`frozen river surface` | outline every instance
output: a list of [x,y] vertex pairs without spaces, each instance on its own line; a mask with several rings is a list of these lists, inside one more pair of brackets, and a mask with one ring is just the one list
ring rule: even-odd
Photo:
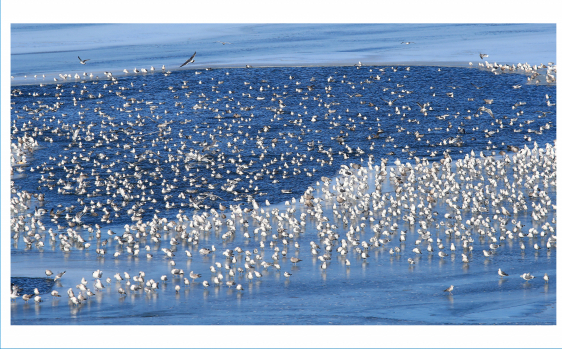
[[[448,41],[436,42],[439,26],[425,25],[395,27],[341,25],[342,32],[308,25],[292,26],[274,37],[275,25],[226,25],[195,33],[186,43],[187,53],[176,49],[186,38],[171,34],[168,26],[93,25],[55,25],[47,27],[20,24],[12,27],[12,74],[18,78],[12,87],[12,198],[19,200],[24,192],[45,195],[45,200],[23,199],[11,216],[23,224],[11,223],[11,279],[28,293],[38,286],[43,302],[16,300],[11,306],[12,325],[106,324],[245,325],[411,325],[462,324],[551,325],[556,323],[556,163],[554,143],[556,130],[556,86],[527,84],[528,74],[494,74],[485,69],[415,65],[385,68],[372,62],[476,62],[480,50],[490,54],[491,61],[546,63],[554,57],[537,50],[528,58],[511,53],[508,38],[551,37],[548,25],[448,26],[466,34],[466,47],[458,43],[438,59],[420,48],[426,38],[444,51]],[[84,66],[100,78],[72,78],[40,86],[32,74],[57,74],[78,72],[76,55],[92,60]],[[40,37],[50,30],[88,38],[74,44],[70,53]],[[154,65],[156,73],[125,74],[112,81],[102,71]],[[95,295],[74,306],[66,295],[69,288],[78,296],[82,277]],[[180,63],[197,50],[196,62],[189,69],[164,74],[159,66]],[[335,44],[334,55],[319,60],[327,35]],[[315,65],[311,67],[218,68],[250,65]],[[44,280],[46,269],[66,273],[59,281]],[[103,290],[94,290],[93,271],[102,270]],[[130,290],[141,270],[145,275],[142,289]],[[113,42],[101,39],[122,28],[124,35]],[[149,279],[159,283],[157,290],[144,290]],[[39,57],[42,63],[30,71],[28,61]],[[334,66],[361,61],[371,67]],[[113,276],[127,272],[132,279],[119,281]],[[44,226],[27,229],[37,217]],[[526,282],[519,276],[528,272],[536,277]],[[204,256],[199,252],[203,247],[216,250]],[[190,271],[201,274],[201,279],[189,278]],[[172,275],[172,269],[183,270],[183,276]],[[244,288],[227,287],[227,280]],[[220,287],[212,281],[221,274]],[[134,43],[142,35],[145,45]],[[500,278],[499,268],[510,275]],[[469,30],[481,36],[473,40]],[[443,291],[454,284],[452,294]],[[130,46],[121,45],[130,36]],[[62,297],[49,295],[55,289]]]

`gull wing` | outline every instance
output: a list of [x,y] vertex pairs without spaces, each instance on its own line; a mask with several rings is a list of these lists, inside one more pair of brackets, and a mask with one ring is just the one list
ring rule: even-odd
[[192,56],[181,65],[179,66],[182,67],[194,61],[194,58],[196,54],[196,51]]

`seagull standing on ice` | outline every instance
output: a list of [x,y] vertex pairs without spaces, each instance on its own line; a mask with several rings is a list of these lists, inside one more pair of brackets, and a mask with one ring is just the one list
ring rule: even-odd
[[498,275],[501,277],[506,276],[510,275],[504,272],[500,270],[502,269],[498,269]]
[[58,281],[57,280],[62,278],[62,277],[66,272],[67,271],[62,271],[64,272],[59,273],[55,276],[54,281]]
[[450,294],[451,295],[452,295],[452,291],[454,288],[454,287],[452,284],[451,286],[444,290],[443,292],[449,292]]

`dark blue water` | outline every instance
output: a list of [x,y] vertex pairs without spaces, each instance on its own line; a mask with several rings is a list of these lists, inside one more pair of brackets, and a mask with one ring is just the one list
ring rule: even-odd
[[[44,134],[37,139],[52,138],[52,142],[33,153],[34,162],[50,164],[37,171],[29,172],[17,182],[23,188],[36,187],[39,179],[51,173],[57,178],[66,174],[63,168],[77,168],[79,172],[91,175],[95,160],[113,172],[95,170],[101,183],[116,173],[127,173],[136,167],[144,171],[144,179],[159,165],[162,177],[157,179],[178,186],[175,192],[184,191],[186,198],[180,201],[175,194],[173,201],[183,209],[189,209],[189,196],[200,204],[216,208],[219,202],[231,204],[236,197],[244,202],[283,202],[295,195],[281,193],[282,189],[292,188],[296,195],[325,176],[332,177],[342,165],[368,158],[411,161],[415,158],[439,159],[447,151],[455,160],[471,150],[489,155],[507,150],[509,145],[517,146],[552,143],[556,136],[555,108],[546,106],[546,94],[555,103],[555,86],[526,85],[524,75],[508,74],[497,76],[476,69],[423,67],[397,67],[395,72],[389,67],[318,67],[308,68],[218,69],[210,71],[181,71],[165,77],[160,73],[122,78],[113,86],[108,81],[63,83],[58,90],[55,84],[43,86],[18,86],[12,98],[14,115],[22,116],[24,106],[34,108],[61,103],[55,111],[42,110],[32,118],[15,119],[18,130],[15,136]],[[73,193],[58,195],[57,190],[66,184],[55,182],[49,208],[78,199]],[[91,161],[66,162],[49,162],[48,157],[55,155],[53,147],[73,156],[80,154]],[[150,207],[172,217],[176,215],[165,211],[162,189],[154,186],[151,196],[158,202]],[[265,163],[277,159],[271,168],[279,171],[274,175],[264,175],[261,180],[254,179]],[[223,190],[228,180],[240,179],[235,189],[240,196]],[[193,150],[203,157],[202,162],[177,153],[178,149],[183,155]],[[160,153],[139,161],[133,157],[148,152]],[[477,110],[485,105],[493,111],[494,118]],[[130,223],[125,215],[111,220],[116,224]],[[418,104],[429,103],[427,115],[421,114]],[[134,187],[130,195],[141,195],[149,191]],[[102,189],[95,201],[111,199]],[[80,129],[75,141],[69,138],[69,132]],[[85,129],[97,135],[87,141]],[[121,146],[132,141],[132,149],[124,150]],[[170,155],[180,162],[165,163]],[[213,172],[221,172],[222,179],[213,178]],[[483,99],[494,99],[493,105],[486,105]],[[123,109],[123,104],[132,100],[138,101]],[[42,182],[38,186],[45,188],[54,183]],[[161,132],[157,125],[169,123]],[[245,165],[242,176],[235,171]],[[512,109],[519,101],[526,104]],[[521,89],[512,89],[517,84],[524,85]],[[424,135],[418,141],[415,132]],[[146,216],[150,217],[153,213],[147,208]],[[84,222],[95,223],[88,216]],[[392,107],[384,102],[394,100]],[[261,143],[267,152],[258,148]],[[327,83],[330,76],[335,82]],[[79,99],[74,107],[73,98]],[[527,131],[540,131],[539,135]],[[224,151],[224,158],[217,155]]]

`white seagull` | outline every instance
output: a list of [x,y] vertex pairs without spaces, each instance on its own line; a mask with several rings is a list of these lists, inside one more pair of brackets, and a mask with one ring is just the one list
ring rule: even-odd
[[501,277],[506,276],[510,275],[504,272],[500,270],[502,269],[498,269],[498,275]]

